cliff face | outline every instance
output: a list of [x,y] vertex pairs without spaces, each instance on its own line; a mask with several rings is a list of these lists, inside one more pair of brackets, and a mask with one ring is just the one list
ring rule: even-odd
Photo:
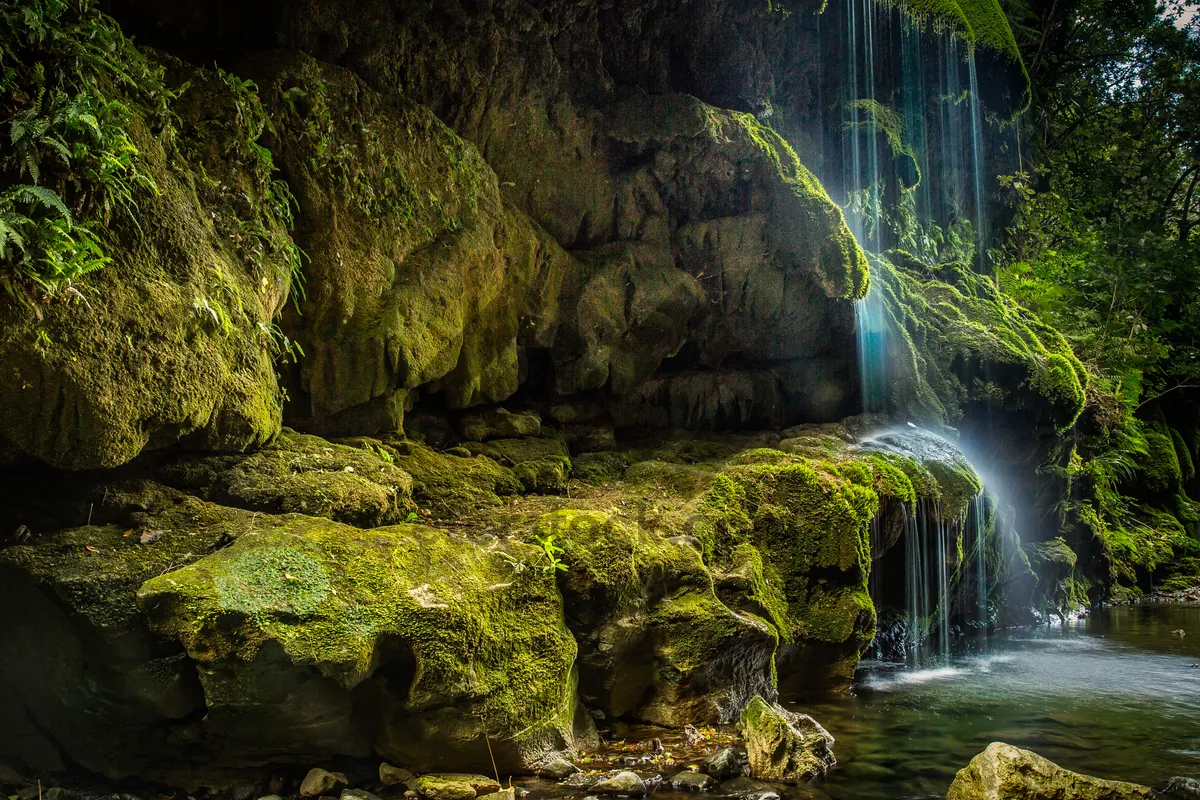
[[[751,696],[845,686],[877,626],[867,577],[903,534],[904,509],[926,503],[959,538],[978,479],[960,458],[867,446],[862,409],[855,303],[869,294],[873,268],[823,182],[845,203],[853,190],[842,163],[868,141],[889,193],[914,182],[883,125],[847,127],[844,110],[855,50],[838,34],[854,5],[620,2],[207,2],[185,7],[113,0],[110,17],[71,5],[41,27],[5,12],[6,43],[24,59],[4,107],[47,123],[32,152],[47,166],[36,176],[18,159],[3,160],[4,202],[29,233],[5,260],[0,348],[0,465],[7,465],[0,524],[16,533],[0,558],[0,719],[6,756],[38,768],[73,767],[191,787],[238,780],[273,765],[376,754],[421,768],[484,766],[487,741],[506,770],[526,770],[594,743],[593,715],[671,725],[732,721]],[[952,424],[994,394],[1050,436],[1076,413],[1081,387],[1068,353],[966,270],[876,264],[904,366],[889,411]],[[945,4],[933,19],[869,5],[894,34],[977,43],[981,64],[1020,89],[1020,70],[986,21],[994,3]],[[99,139],[69,101],[83,94],[105,98],[113,123]],[[989,94],[991,113],[1012,114],[1021,92]],[[93,261],[45,232],[64,231],[88,245]],[[118,153],[108,173],[87,170],[93,152]],[[135,49],[117,23],[154,48]],[[217,58],[233,72],[191,67]],[[32,184],[61,194],[62,211]],[[995,366],[994,387],[974,380]]]

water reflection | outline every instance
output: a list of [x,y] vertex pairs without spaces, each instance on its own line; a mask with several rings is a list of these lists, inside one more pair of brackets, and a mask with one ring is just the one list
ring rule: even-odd
[[[994,740],[1032,749],[1070,769],[1158,786],[1174,775],[1200,776],[1200,669],[1191,665],[1200,662],[1200,606],[1135,606],[1100,610],[1086,618],[1035,631],[1022,630],[996,636],[975,652],[954,657],[947,666],[919,671],[891,664],[869,663],[860,668],[854,695],[803,706],[836,736],[839,766],[821,788],[835,800],[943,797],[957,770]],[[1188,636],[1171,635],[1181,628]]]

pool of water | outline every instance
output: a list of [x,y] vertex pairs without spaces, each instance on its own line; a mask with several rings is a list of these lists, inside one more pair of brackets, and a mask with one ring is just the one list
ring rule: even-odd
[[944,797],[955,773],[994,740],[1033,750],[1070,770],[1157,786],[1176,774],[1200,778],[1200,666],[1200,611],[1200,607],[1164,604],[1100,609],[1084,619],[1040,629],[1002,632],[937,668],[915,669],[880,663],[863,663],[851,694],[796,707],[818,719],[837,739],[835,751],[839,764],[822,784],[795,792],[795,797],[828,795],[835,800],[861,800]]

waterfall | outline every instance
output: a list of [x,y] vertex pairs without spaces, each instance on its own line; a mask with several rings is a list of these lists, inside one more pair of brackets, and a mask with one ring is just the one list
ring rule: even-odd
[[981,273],[986,273],[988,269],[987,245],[988,241],[986,193],[985,189],[983,137],[983,119],[974,49],[972,46],[968,56],[970,84],[971,146],[972,144],[976,247],[976,269]]
[[916,191],[915,213],[919,222],[927,227],[933,220],[932,176],[930,168],[927,114],[927,103],[924,34],[920,22],[906,13],[901,19],[901,91],[900,96],[904,143],[916,160],[920,181]]
[[985,502],[985,495],[981,493],[973,499],[970,511],[970,528],[974,541],[976,596],[976,621],[985,633],[990,623],[989,602],[989,589],[987,568]]

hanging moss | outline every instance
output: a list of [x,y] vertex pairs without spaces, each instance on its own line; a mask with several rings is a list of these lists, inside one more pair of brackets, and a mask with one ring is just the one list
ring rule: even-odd
[[1138,470],[1147,488],[1154,492],[1166,492],[1179,485],[1183,478],[1183,472],[1173,439],[1168,433],[1158,429],[1145,430],[1146,451],[1137,455]]
[[[881,292],[887,317],[891,397],[887,400],[893,413],[943,423],[956,422],[963,404],[972,400],[998,403],[1006,407],[1023,407],[1039,413],[1059,432],[1068,429],[1083,411],[1088,374],[1063,337],[997,290],[989,278],[975,273],[965,264],[947,264],[931,269],[902,252],[892,251],[887,258],[872,259],[877,290]],[[990,371],[1017,370],[1006,384],[1017,388],[1005,390],[996,383],[982,380]]]

